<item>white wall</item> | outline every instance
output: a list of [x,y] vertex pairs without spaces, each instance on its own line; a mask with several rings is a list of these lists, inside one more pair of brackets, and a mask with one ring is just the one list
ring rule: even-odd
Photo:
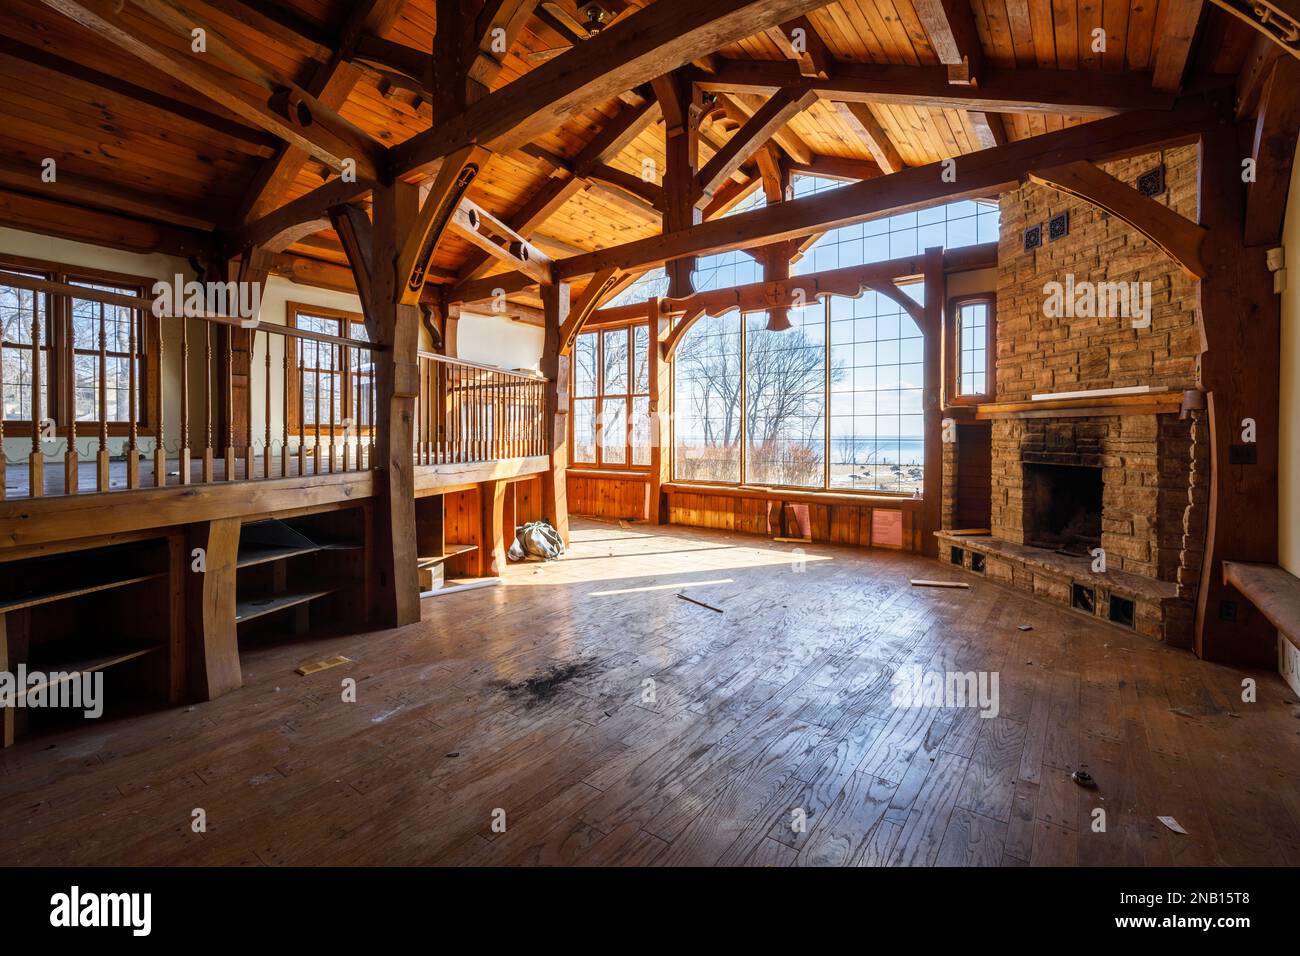
[[456,330],[456,357],[471,361],[494,365],[507,369],[539,369],[544,343],[544,330],[499,314],[462,311]]

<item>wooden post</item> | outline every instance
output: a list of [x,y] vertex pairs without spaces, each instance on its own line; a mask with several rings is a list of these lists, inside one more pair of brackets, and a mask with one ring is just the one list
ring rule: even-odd
[[191,457],[189,412],[190,406],[189,392],[190,388],[189,372],[190,354],[188,334],[188,318],[182,316],[180,320],[181,336],[181,398],[180,421],[180,446],[178,457],[180,484],[187,485],[191,482],[190,463]]
[[545,390],[546,453],[549,457],[549,466],[543,473],[543,513],[545,518],[558,531],[567,547],[570,541],[567,502],[566,476],[568,444],[567,433],[569,406],[569,377],[570,355],[560,353],[560,330],[568,316],[571,302],[569,284],[558,282],[541,288],[545,318],[545,333],[541,370],[546,377]]
[[215,372],[213,362],[214,357],[212,337],[212,324],[204,321],[205,337],[205,412],[206,418],[205,445],[202,463],[202,481],[209,484],[214,478],[214,430],[215,411],[213,397],[212,378]]
[[946,284],[942,247],[926,249],[924,256],[924,319],[922,331],[924,337],[923,358],[924,364],[923,409],[924,449],[923,472],[923,505],[920,513],[921,535],[921,553],[931,557],[938,557],[938,542],[933,533],[940,529],[942,514],[942,411],[940,398],[942,378],[943,313]]
[[138,445],[138,390],[140,385],[137,373],[137,323],[140,319],[137,313],[131,312],[129,320],[128,347],[128,391],[127,395],[128,407],[128,438],[126,450],[127,480],[127,488],[132,489],[138,488],[140,483],[139,469],[140,465]]
[[41,450],[42,424],[40,341],[41,336],[40,310],[37,304],[40,299],[34,295],[31,329],[32,363],[31,368],[31,418],[32,430],[31,451],[29,455],[29,493],[31,497],[42,497],[44,493],[44,456]]
[[649,383],[650,441],[650,519],[662,525],[670,523],[667,495],[662,489],[663,485],[671,480],[671,431],[669,419],[671,404],[671,370],[669,364],[663,357],[659,344],[662,336],[667,334],[669,321],[660,316],[658,298],[652,298],[647,302]]
[[[1223,560],[1276,564],[1278,555],[1279,375],[1280,306],[1265,259],[1265,249],[1244,246],[1246,188],[1241,178],[1242,147],[1235,128],[1226,126],[1206,134],[1201,142],[1199,199],[1201,224],[1209,230],[1202,250],[1208,274],[1198,287],[1198,316],[1203,346],[1199,364],[1199,384],[1206,393],[1211,465],[1206,541],[1196,608],[1195,651],[1204,659],[1242,666],[1276,666],[1276,631],[1245,597],[1223,582]],[[1254,424],[1254,442],[1242,438],[1249,418]]]
[[[190,537],[187,571],[187,630],[189,637],[190,686],[197,698],[210,700],[243,686],[236,630],[236,571],[241,522],[240,518],[228,518],[193,525]],[[194,549],[203,549],[203,571],[194,570]]]
[[480,576],[488,577],[500,576],[506,568],[506,551],[504,517],[504,505],[508,484],[503,478],[479,483],[480,526],[478,555]]
[[397,276],[397,261],[418,214],[418,188],[400,182],[374,190],[373,213],[374,231],[372,307],[380,350],[373,353],[376,386],[377,424],[376,466],[382,471],[375,480],[374,549],[377,578],[373,594],[374,624],[399,626],[420,620],[414,497],[414,469],[412,453],[415,399],[419,388],[418,347],[419,307],[399,304],[404,289]]
[[99,350],[98,408],[99,418],[99,440],[96,461],[96,488],[99,493],[107,492],[110,487],[110,457],[108,445],[107,369],[106,348],[106,322],[104,310],[100,309]]
[[167,464],[165,442],[165,387],[162,380],[161,370],[166,367],[163,337],[162,317],[156,317],[154,326],[157,340],[157,370],[154,377],[158,383],[156,409],[154,458],[154,487],[164,487],[167,482]]

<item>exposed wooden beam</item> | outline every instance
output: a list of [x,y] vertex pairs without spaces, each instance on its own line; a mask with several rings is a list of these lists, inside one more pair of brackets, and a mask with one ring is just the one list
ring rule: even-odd
[[765,103],[727,142],[723,149],[716,153],[699,173],[696,204],[703,205],[710,201],[715,191],[761,146],[794,117],[805,110],[816,98],[816,94],[806,90],[794,92],[781,90]]
[[712,92],[749,93],[768,97],[781,87],[813,87],[824,99],[998,112],[1063,113],[1074,115],[1108,115],[1126,111],[1168,109],[1174,104],[1174,95],[1152,89],[1145,74],[1065,70],[986,68],[977,87],[948,84],[946,67],[923,67],[840,62],[830,80],[804,78],[792,63],[766,61],[722,60],[716,74],[691,73],[698,88]]
[[1099,162],[1168,145],[1194,142],[1203,130],[1230,114],[1229,93],[1184,96],[1173,111],[1130,113],[958,157],[956,181],[945,182],[939,162],[910,169],[825,193],[700,224],[674,234],[639,240],[556,262],[559,279],[588,275],[613,266],[629,270],[650,268],[680,256],[708,254],[800,237],[814,232],[966,198],[994,195],[1015,187],[1029,171],[1083,159]]
[[694,0],[659,0],[651,7],[632,13],[594,37],[532,70],[525,83],[511,83],[427,131],[391,149],[389,166],[398,176],[419,172],[471,141],[499,150],[515,149],[560,125],[567,117],[733,42],[822,5],[822,0],[714,0],[706,5]]
[[374,184],[368,181],[348,182],[339,177],[321,187],[253,221],[225,232],[225,243],[232,251],[265,244],[303,222],[319,220],[328,216],[328,210],[334,206],[355,201],[373,190]]
[[0,225],[35,233],[140,253],[160,252],[185,258],[191,257],[208,258],[214,256],[215,246],[212,234],[154,222],[148,222],[119,214],[92,210],[82,206],[0,188]]
[[470,185],[479,174],[490,153],[481,147],[471,145],[446,158],[439,171],[409,233],[405,235],[397,261],[397,269],[401,288],[401,305],[414,305],[419,302],[435,247],[454,216]]
[[263,101],[230,83],[226,74],[199,59],[157,47],[128,27],[128,19],[120,14],[116,0],[41,0],[46,5],[151,66],[162,71],[225,108],[309,153],[336,170],[350,169],[358,175],[373,179],[378,173],[381,150],[378,144],[305,91],[272,75],[266,67],[244,54],[241,49],[173,0],[130,0],[190,43],[193,27],[204,28],[209,55],[243,78],[263,87],[269,99]]
[[903,169],[906,165],[887,132],[872,111],[869,104],[856,102],[840,102],[835,104],[837,110],[846,123],[856,132],[868,148],[880,169],[886,173],[892,173]]
[[662,186],[617,168],[602,163],[591,166],[586,177],[594,182],[610,186],[630,196],[636,197],[649,207],[651,213],[663,207],[664,195]]
[[140,110],[140,114],[151,121],[177,125],[203,136],[216,136],[221,144],[239,152],[264,158],[274,155],[280,144],[278,138],[257,127],[251,127],[229,117],[210,112],[192,103],[175,99],[117,76],[104,73],[59,56],[50,50],[30,46],[5,36],[0,36],[0,56],[35,66],[42,71],[51,71],[76,82],[86,98],[101,102],[108,95],[115,106],[126,100],[133,111]]
[[1203,279],[1207,271],[1200,255],[1207,231],[1198,224],[1180,215],[1169,207],[1141,193],[1133,187],[1111,176],[1092,163],[1080,160],[1053,167],[1029,170],[1027,178],[1033,182],[1050,187],[1083,200],[1124,221],[1161,248],[1192,278]]
[[[317,68],[304,89],[328,107],[339,110],[362,75],[348,62],[359,39],[365,35],[383,36],[396,20],[407,0],[353,0],[335,43],[335,56]],[[261,166],[235,217],[241,224],[265,215],[277,206],[291,189],[298,174],[310,157],[310,153],[292,144],[286,144],[275,157]]]
[[834,69],[834,60],[817,30],[806,16],[801,16],[766,30],[766,34],[781,50],[786,57],[798,64],[801,75],[815,78],[828,79]]
[[1273,245],[1280,241],[1284,219],[1288,206],[1288,193],[1300,124],[1300,60],[1293,57],[1281,57],[1274,65],[1263,91],[1255,125],[1252,153],[1256,180],[1248,185],[1244,229],[1244,241],[1246,246]]
[[468,79],[486,91],[501,70],[504,51],[509,51],[537,7],[537,0],[486,0],[478,14],[476,23],[477,49],[469,67]]
[[1205,0],[1181,0],[1165,7],[1165,14],[1153,70],[1152,84],[1155,89],[1167,92],[1175,92],[1180,89],[1205,5]]
[[981,111],[968,111],[964,114],[967,123],[975,139],[982,149],[1003,145],[1009,141],[1004,122],[1001,114]]
[[915,10],[941,63],[947,67],[949,83],[956,85],[977,85],[983,66],[983,51],[971,7],[971,0],[914,0]]
[[[742,127],[757,114],[763,105],[764,98],[742,94],[717,97],[719,104],[733,121]],[[813,154],[810,148],[790,127],[783,127],[775,131],[772,138],[794,163],[805,163],[810,161]],[[790,92],[802,92],[797,89]]]
[[570,355],[578,333],[585,322],[600,306],[618,285],[623,275],[622,270],[610,269],[602,272],[593,277],[579,297],[571,303],[570,310],[561,327],[559,335],[559,351],[561,355]]
[[876,178],[885,173],[875,162],[818,155],[814,155],[811,162],[806,164],[791,164],[791,171],[844,181],[858,181]]
[[42,180],[42,168],[34,162],[25,164],[0,157],[0,185],[21,191],[40,194],[56,200],[69,201],[191,228],[210,230],[216,222],[212,217],[203,215],[203,209],[196,209],[193,203],[176,200],[154,193],[145,193],[109,182],[76,175],[60,167],[55,183]]
[[456,233],[493,257],[523,272],[541,284],[548,284],[552,278],[552,262],[548,256],[498,219],[467,199],[463,199],[448,223]]
[[376,340],[378,326],[372,313],[372,291],[374,272],[373,248],[374,244],[373,225],[364,210],[353,204],[345,204],[329,208],[328,214],[334,230],[337,234],[350,266],[366,319],[366,327],[372,341]]
[[[583,188],[585,178],[592,169],[610,162],[661,115],[658,103],[646,102],[639,106],[620,105],[617,113],[605,123],[589,143],[567,165],[567,178],[550,180],[528,200],[518,212],[507,220],[509,227],[528,239],[556,211]],[[462,282],[478,277],[489,263],[489,255],[480,251],[470,257],[460,268]]]
[[1300,0],[1211,0],[1215,4],[1248,24],[1271,43],[1293,56],[1300,58]]
[[364,63],[385,73],[400,74],[410,81],[432,101],[432,92],[429,88],[429,80],[433,67],[431,55],[394,41],[370,34],[364,34],[358,40],[349,57],[351,61]]

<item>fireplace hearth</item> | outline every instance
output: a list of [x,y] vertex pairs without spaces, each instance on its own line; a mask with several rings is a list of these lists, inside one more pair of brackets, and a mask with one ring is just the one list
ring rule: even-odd
[[1084,555],[1101,544],[1103,495],[1102,468],[1079,465],[1044,464],[1024,462],[1024,544],[1076,555]]

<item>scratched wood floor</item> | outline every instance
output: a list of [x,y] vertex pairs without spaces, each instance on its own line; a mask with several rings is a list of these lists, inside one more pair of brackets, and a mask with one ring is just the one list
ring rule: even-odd
[[[1259,702],[1242,703],[1239,673],[969,576],[972,590],[911,589],[908,576],[951,577],[964,574],[914,556],[810,545],[804,572],[795,573],[790,547],[742,535],[577,521],[574,550],[563,562],[513,567],[504,586],[426,600],[423,623],[398,630],[245,649],[245,688],[218,701],[113,720],[25,741],[0,756],[0,859],[9,864],[1149,865],[1300,864],[1300,710],[1277,675],[1257,671]],[[998,670],[1001,714],[987,720],[968,710],[893,707],[890,675],[908,663],[930,670]],[[338,653],[357,662],[303,678],[293,667]],[[1087,768],[1099,785],[1087,792],[1069,780],[1073,769]],[[344,677],[356,679],[357,703],[340,701]],[[1166,831],[1156,815],[1175,816],[1188,835]],[[190,829],[195,808],[206,811],[207,832]],[[791,828],[795,807],[808,815],[804,833]],[[682,588],[722,613],[678,599]],[[1097,808],[1105,809],[1105,832],[1092,829]],[[505,833],[491,827],[497,809],[505,811]],[[654,681],[654,702],[642,700],[647,677]]]

